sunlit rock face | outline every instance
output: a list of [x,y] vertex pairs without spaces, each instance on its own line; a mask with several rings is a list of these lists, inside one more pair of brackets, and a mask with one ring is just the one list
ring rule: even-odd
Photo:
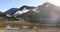
[[38,8],[39,12],[40,10],[41,16],[40,21],[41,21],[46,24],[46,23],[55,24],[60,24],[60,7],[54,5],[50,3],[45,3],[39,7]]

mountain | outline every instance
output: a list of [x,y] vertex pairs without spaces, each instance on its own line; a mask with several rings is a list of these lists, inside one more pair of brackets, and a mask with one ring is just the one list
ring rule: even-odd
[[37,23],[38,21],[36,20],[38,20],[40,16],[38,15],[39,14],[33,11],[29,11],[27,12],[22,14],[15,17],[23,19],[27,21]]
[[[19,8],[14,8],[10,9],[4,13],[8,14],[15,16],[14,17],[23,19],[31,22],[43,24],[52,23],[50,24],[56,23],[60,23],[60,7],[50,3],[47,2],[42,5],[37,6],[39,7],[30,6],[27,6],[25,5]],[[34,10],[34,11],[33,12],[33,10]]]
[[41,16],[40,21],[43,23],[53,23],[51,24],[56,23],[54,24],[59,23],[60,23],[60,7],[47,2],[42,5],[38,6],[38,7],[37,11],[41,11],[38,13],[41,14],[40,18]]
[[[31,6],[27,6],[25,5],[19,8],[12,8],[6,11],[5,14],[10,14],[11,15],[16,14],[17,10],[19,13],[17,14],[22,13],[18,11],[21,11],[24,13],[28,11],[28,10],[32,10],[36,8],[37,7]],[[22,11],[24,10],[25,12]],[[25,11],[25,10],[26,10],[27,11]]]
[[10,14],[11,15],[19,8],[12,8],[8,10],[4,13],[6,14]]
[[[47,24],[59,24],[60,22],[60,7],[47,2],[42,5],[40,5],[38,6],[36,11],[29,11],[20,15],[18,15],[18,18],[22,18],[26,20],[34,23]],[[35,12],[38,11],[37,13]]]
[[5,12],[6,16],[8,16],[8,17],[13,15],[15,17],[28,12],[31,11],[32,11],[37,7],[31,6],[27,6],[25,5],[19,8],[12,8],[8,10]]
[[27,6],[25,5],[23,6],[14,12],[13,14],[15,17],[21,14],[25,13],[29,11],[33,11],[36,7],[32,6]]

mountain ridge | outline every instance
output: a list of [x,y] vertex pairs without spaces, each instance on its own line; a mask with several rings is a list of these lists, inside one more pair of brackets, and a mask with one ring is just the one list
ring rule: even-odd
[[[32,7],[32,8],[30,6],[23,6],[21,8],[19,8],[17,10],[16,9],[14,13],[12,13],[12,15],[16,12],[16,14],[19,14],[19,15],[16,16],[22,15],[20,14],[22,10],[24,12],[25,11],[25,13],[22,13],[24,16],[23,17],[20,17],[24,19],[24,18],[29,18],[32,21],[33,18],[33,22],[34,22],[34,20],[36,20],[37,17],[37,21],[35,21],[35,22],[40,22],[45,24],[50,22],[50,23],[55,20],[50,20],[50,17],[51,17],[51,19],[53,19],[56,18],[59,19],[60,17],[59,17],[59,14],[60,14],[60,7],[50,3],[47,2],[42,5],[39,5],[38,7]],[[31,9],[35,9],[35,11],[34,11],[32,13],[30,12],[29,11],[32,11]],[[57,17],[53,17],[54,15],[57,15]],[[29,14],[32,18],[28,17]],[[29,13],[26,12],[27,10]],[[33,17],[36,17],[35,19]],[[27,13],[27,15],[25,13]],[[27,16],[25,17],[25,15]],[[38,16],[36,16],[37,14]],[[48,18],[48,20],[46,18]],[[25,19],[26,21],[27,19]],[[16,17],[15,15],[14,16]],[[24,8],[26,8],[24,9]],[[17,12],[17,11],[19,11]],[[39,11],[37,12],[37,11]],[[35,16],[34,16],[35,15]],[[18,17],[19,18],[19,17]],[[23,17],[24,17],[24,18]],[[57,21],[57,20],[56,21]],[[59,22],[59,21],[58,22]]]

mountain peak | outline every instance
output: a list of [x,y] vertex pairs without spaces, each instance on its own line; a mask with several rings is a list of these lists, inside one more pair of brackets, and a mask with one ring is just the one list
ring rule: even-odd
[[57,6],[49,2],[45,2],[43,5],[45,6],[46,5]]
[[29,6],[25,5],[20,8],[19,9],[19,10],[23,10],[25,8],[30,10],[31,9],[37,8],[33,6]]

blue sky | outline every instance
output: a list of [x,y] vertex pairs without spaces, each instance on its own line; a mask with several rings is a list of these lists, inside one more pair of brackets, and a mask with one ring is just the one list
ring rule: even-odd
[[0,0],[0,11],[4,12],[8,10],[9,9],[14,7],[15,8],[19,8],[24,5],[32,6],[36,6],[40,5],[45,2],[47,1],[45,0]]

